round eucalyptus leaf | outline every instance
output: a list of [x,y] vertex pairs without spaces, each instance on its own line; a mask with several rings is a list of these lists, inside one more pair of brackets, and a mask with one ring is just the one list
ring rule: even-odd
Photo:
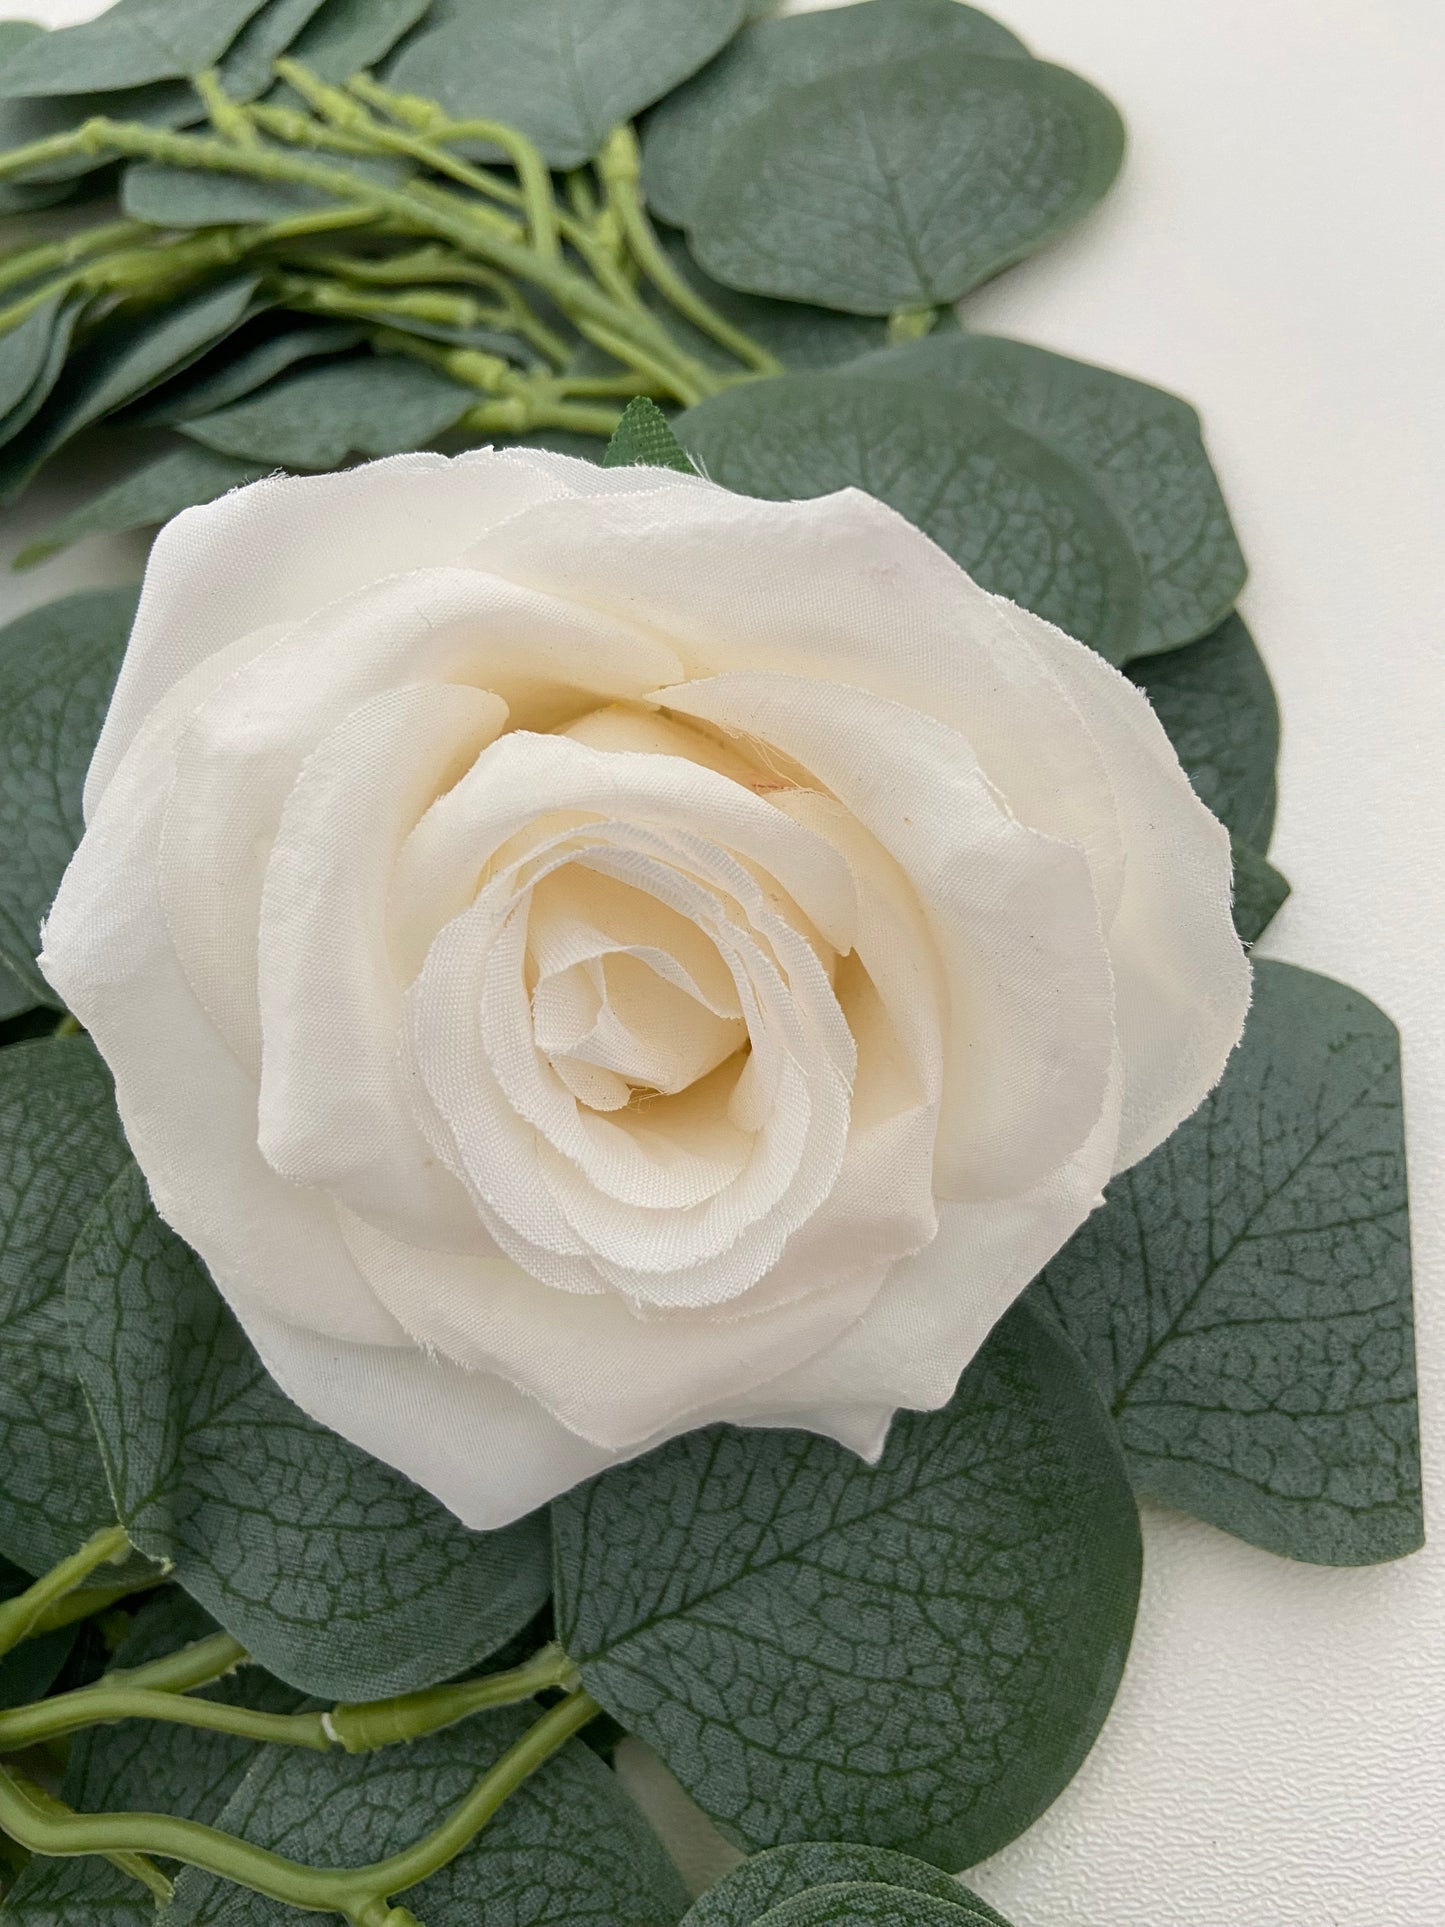
[[0,89],[7,98],[61,95],[135,86],[169,78],[185,78],[218,61],[252,17],[260,12],[265,0],[166,0],[120,0],[92,20],[29,40],[0,70]]
[[[851,1843],[810,1842],[774,1848],[752,1856],[700,1897],[685,1919],[684,1927],[750,1927],[774,1920],[774,1910],[821,1889],[844,1905],[862,1889],[880,1890],[894,1896],[900,1923],[908,1922],[908,1896],[947,1904],[947,1927],[1008,1927],[1001,1917],[951,1875],[927,1863],[893,1851]],[[848,1921],[852,1916],[844,1911],[837,1918]]]
[[647,119],[644,146],[644,189],[650,205],[667,221],[686,227],[695,212],[715,158],[724,151],[729,134],[782,93],[831,74],[870,69],[895,59],[944,47],[1002,57],[1026,57],[1026,48],[1005,26],[959,0],[868,0],[868,4],[836,7],[751,26],[738,35],[713,62],[658,104]]
[[986,588],[1024,605],[1119,663],[1132,653],[1140,619],[1142,579],[1137,559],[1115,515],[1076,467],[1009,422],[975,392],[941,390],[929,381],[878,381],[835,372],[753,382],[729,389],[684,413],[675,424],[679,438],[707,475],[736,492],[782,500],[816,497],[851,485],[863,489],[913,521]]
[[1101,198],[1119,170],[1124,142],[1122,122],[1105,97],[1075,74],[1041,62],[941,49],[863,70],[835,73],[775,97],[721,142],[687,226],[695,254],[708,273],[739,289],[867,314],[949,303],[1076,223]]
[[391,355],[367,355],[358,359],[327,362],[282,376],[226,408],[179,423],[183,435],[239,460],[313,471],[337,467],[351,454],[379,457],[422,446],[453,425],[478,400],[477,394],[422,362]]
[[574,168],[596,156],[608,134],[697,70],[729,40],[745,19],[746,0],[471,0],[466,6],[453,6],[408,41],[386,75],[390,86],[438,101],[454,118],[503,121],[529,135],[552,166]]
[[1115,513],[1136,551],[1144,577],[1144,605],[1135,654],[1167,650],[1194,640],[1218,625],[1231,610],[1245,578],[1245,564],[1202,439],[1199,417],[1187,401],[1143,382],[1018,341],[962,331],[883,350],[853,363],[850,371],[874,377],[910,377],[978,391],[1010,421],[1039,439],[1084,472]]
[[558,1635],[603,1707],[650,1744],[726,1835],[750,1850],[794,1840],[846,1839],[911,1852],[950,1869],[975,1863],[1023,1830],[1066,1784],[1093,1742],[1119,1683],[1136,1610],[1141,1558],[1137,1515],[1116,1439],[1083,1361],[1050,1320],[1021,1305],[1004,1317],[942,1412],[898,1415],[880,1461],[871,1467],[834,1442],[807,1433],[715,1427],[687,1435],[570,1493],[553,1505]]
[[161,525],[186,508],[217,499],[231,489],[260,478],[269,471],[262,465],[244,463],[202,447],[181,444],[123,477],[49,526],[16,556],[13,566],[20,570],[40,564],[58,552],[93,535],[122,533]]

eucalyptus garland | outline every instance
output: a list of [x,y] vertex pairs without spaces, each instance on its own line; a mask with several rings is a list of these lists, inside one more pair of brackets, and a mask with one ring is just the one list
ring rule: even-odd
[[[36,965],[41,925],[82,833],[80,794],[137,606],[131,589],[72,594],[0,630],[0,1920],[279,1926],[306,1909],[363,1927],[533,1927],[590,1920],[625,1927],[1004,1926],[955,1877],[1026,1829],[1078,1769],[1107,1715],[1126,1661],[1140,1592],[1139,1500],[1178,1507],[1277,1555],[1339,1566],[1400,1558],[1422,1540],[1398,1035],[1362,994],[1297,966],[1259,960],[1245,1037],[1204,1105],[1131,1171],[1001,1320],[941,1411],[898,1414],[876,1466],[810,1432],[718,1426],[680,1436],[497,1531],[470,1531],[427,1491],[302,1413],[275,1384],[196,1255],[159,1220],[120,1126],[104,1062]],[[968,328],[968,292],[1077,223],[1111,186],[1125,148],[1119,114],[1089,82],[1033,56],[1003,24],[954,0],[885,0],[777,20],[738,0],[125,0],[62,33],[0,22],[0,192],[25,229],[0,258],[0,491],[13,502],[71,439],[108,423],[134,465],[27,549],[22,568],[97,534],[153,527],[275,470],[306,474],[413,449],[512,443],[703,474],[740,495],[798,502],[853,485],[901,513],[979,582],[1093,647],[1147,695],[1196,790],[1231,834],[1238,935],[1252,945],[1289,891],[1269,859],[1280,720],[1265,664],[1235,606],[1246,568],[1192,407],[1132,377]],[[610,1761],[623,1733],[643,1739],[748,1860],[694,1903]]]

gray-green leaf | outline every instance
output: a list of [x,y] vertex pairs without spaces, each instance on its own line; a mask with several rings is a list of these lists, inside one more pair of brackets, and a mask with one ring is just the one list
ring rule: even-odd
[[271,383],[246,399],[220,411],[181,423],[181,432],[203,444],[237,458],[300,469],[322,470],[338,466],[350,454],[378,457],[424,445],[450,427],[479,399],[476,393],[421,362],[399,356],[371,355],[314,367]]
[[573,168],[596,156],[608,133],[694,73],[731,38],[745,18],[746,0],[473,0],[411,39],[388,73],[389,85],[435,99],[456,118],[504,121],[530,136],[552,166]]
[[290,54],[325,80],[338,84],[359,71],[371,69],[395,46],[402,36],[428,13],[430,0],[327,0],[294,42]]
[[1233,918],[1237,933],[1243,942],[1251,945],[1257,941],[1291,893],[1287,880],[1255,847],[1236,836],[1231,841],[1234,875]]
[[35,1574],[47,1570],[116,1516],[71,1359],[63,1289],[66,1265],[80,1225],[129,1157],[115,1110],[108,1073],[88,1039],[71,1037],[22,1043],[0,1052],[0,1543],[10,1557]]
[[57,294],[32,312],[19,325],[0,337],[0,443],[10,441],[37,413],[58,380],[81,304]]
[[[592,1927],[672,1927],[686,1908],[686,1893],[658,1841],[613,1774],[586,1746],[574,1738],[520,1787],[461,1855],[400,1899],[430,1927]],[[297,1860],[330,1865],[365,1865],[410,1846],[432,1829],[532,1722],[528,1712],[503,1708],[403,1748],[352,1758],[277,1748],[262,1752],[220,1817],[223,1828]],[[291,1927],[293,1910],[203,1874],[184,1872],[166,1920],[174,1927]]]
[[117,675],[136,604],[136,589],[79,592],[26,614],[0,631],[0,851],[0,955],[39,1003],[60,1004],[36,967],[39,927],[82,832],[81,787]]
[[1263,852],[1268,846],[1275,810],[1275,769],[1279,748],[1279,710],[1268,673],[1248,629],[1238,616],[1230,616],[1217,630],[1190,646],[1131,664],[1128,674],[1150,700],[1199,796],[1232,832]]
[[1033,1293],[1058,1316],[1088,1357],[1114,1414],[1138,1490],[1273,1551],[1324,1564],[1361,1564],[1401,1556],[1421,1544],[1420,1473],[1398,1040],[1394,1025],[1358,991],[1279,961],[1256,964],[1255,996],[1244,1039],[1217,1090],[1161,1149],[1113,1184],[1108,1201],[1043,1273]]
[[[71,1739],[61,1793],[67,1804],[84,1813],[141,1809],[214,1824],[256,1756],[255,1744],[224,1734],[141,1721],[89,1728]],[[34,1858],[5,1898],[4,1921],[25,1927],[155,1927],[155,1904],[133,1878],[96,1856],[69,1859]],[[168,1654],[214,1631],[214,1623],[183,1592],[170,1588],[142,1607],[109,1670],[126,1670]],[[254,1665],[202,1689],[194,1696],[279,1714],[297,1710],[302,1697]]]
[[179,7],[174,0],[118,0],[94,20],[48,34],[25,45],[0,71],[0,88],[7,97],[49,96],[123,88],[171,78],[185,78],[217,62],[264,0],[187,0]]
[[777,97],[807,83],[837,73],[871,69],[895,59],[945,48],[1000,57],[1027,57],[1023,44],[1000,23],[958,0],[869,0],[869,5],[836,7],[745,28],[708,66],[658,104],[647,119],[644,148],[644,188],[649,203],[665,220],[684,227],[693,219],[715,159],[725,151],[729,135]]
[[694,476],[697,471],[676,438],[665,415],[649,397],[638,396],[629,401],[603,455],[602,467],[646,466],[666,468]]
[[883,500],[925,531],[985,587],[1029,607],[1118,663],[1129,656],[1139,629],[1142,589],[1139,565],[1123,529],[1105,502],[1074,466],[1010,423],[976,393],[943,391],[928,381],[878,381],[834,372],[781,378],[728,389],[684,413],[674,424],[680,439],[709,477],[740,493],[794,501],[854,485]]
[[16,556],[13,566],[19,570],[35,566],[74,543],[96,534],[112,534],[162,524],[185,508],[210,501],[268,472],[264,466],[243,463],[201,447],[181,446],[124,477],[53,524]]
[[861,1888],[891,1893],[899,1927],[910,1927],[909,1895],[947,1904],[946,1927],[1008,1927],[999,1915],[950,1875],[929,1864],[899,1853],[857,1844],[813,1842],[780,1847],[752,1856],[693,1904],[683,1927],[759,1927],[765,1919],[772,1927],[774,1910],[821,1889],[841,1910],[833,1917],[844,1922],[854,1917],[847,1909]]
[[198,1260],[155,1216],[134,1168],[113,1185],[87,1223],[69,1266],[69,1296],[77,1367],[97,1428],[116,1503],[134,1543],[153,1557],[173,1559],[179,1582],[271,1671],[299,1688],[329,1698],[370,1698],[433,1684],[486,1657],[537,1613],[548,1592],[546,1518],[541,1513],[495,1534],[470,1532],[412,1483],[300,1413],[271,1380]]
[[1109,188],[1123,156],[1123,126],[1110,102],[1078,76],[1041,62],[939,49],[865,70],[836,73],[776,97],[722,141],[687,227],[694,251],[707,272],[738,288],[865,314],[949,303],[1076,223]]
[[347,352],[363,339],[362,329],[343,323],[316,323],[290,319],[277,330],[269,316],[261,318],[257,334],[245,341],[229,341],[177,379],[154,391],[138,408],[127,412],[127,424],[168,425],[208,415],[250,394],[302,362]]
[[554,1505],[558,1633],[599,1702],[652,1746],[727,1835],[749,1849],[795,1840],[848,1839],[910,1851],[950,1869],[975,1862],[1013,1838],[1057,1796],[1090,1747],[1115,1693],[1132,1631],[1140,1574],[1138,1521],[1117,1441],[1082,1360],[1045,1318],[1018,1306],[1001,1322],[942,1413],[898,1415],[879,1465],[870,1467],[831,1441],[801,1433],[713,1428],[686,1436],[566,1496]]
[[241,323],[251,309],[257,283],[254,277],[240,275],[124,322],[117,322],[98,330],[70,360],[57,386],[24,435],[0,452],[0,502],[14,499],[50,455],[79,430],[150,391],[163,380],[188,366]]
[[872,376],[909,376],[977,390],[1011,422],[1038,438],[1081,470],[1110,505],[1134,546],[1144,576],[1144,605],[1135,654],[1166,650],[1193,641],[1222,622],[1231,609],[1245,578],[1245,564],[1204,446],[1197,412],[1181,398],[1128,377],[1018,341],[967,332],[940,335],[865,357],[849,370]]

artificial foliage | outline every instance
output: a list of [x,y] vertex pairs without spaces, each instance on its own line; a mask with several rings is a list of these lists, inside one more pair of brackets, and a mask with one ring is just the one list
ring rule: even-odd
[[[66,596],[0,633],[0,1922],[282,1927],[307,1909],[364,1927],[825,1927],[1007,1927],[953,1877],[1024,1830],[1068,1782],[1109,1714],[1139,1605],[1139,1500],[1177,1506],[1278,1555],[1345,1566],[1403,1556],[1422,1540],[1398,1043],[1391,1021],[1358,992],[1291,965],[1261,963],[1245,1041],[1205,1107],[1131,1173],[1001,1322],[943,1411],[900,1416],[876,1467],[811,1434],[713,1428],[679,1439],[497,1534],[469,1532],[404,1478],[305,1418],[272,1382],[194,1255],[159,1222],[117,1122],[105,1065],[34,967],[40,924],[81,831],[79,792],[136,604],[128,589]],[[1262,658],[1235,607],[1245,565],[1194,409],[1133,377],[969,329],[967,292],[1087,215],[1121,165],[1123,123],[1090,82],[1033,57],[1006,25],[954,0],[882,0],[780,21],[738,0],[121,0],[92,23],[56,33],[0,22],[0,193],[17,222],[0,259],[0,493],[13,502],[65,445],[105,424],[130,466],[29,545],[22,567],[96,535],[147,528],[273,470],[318,471],[407,449],[536,438],[602,462],[697,469],[738,492],[793,499],[856,484],[901,511],[977,578],[1097,648],[1147,693],[1195,786],[1232,834],[1239,933],[1257,940],[1290,887],[1269,861],[1280,719]],[[642,1736],[749,1860],[694,1903],[606,1756],[620,1731]]]

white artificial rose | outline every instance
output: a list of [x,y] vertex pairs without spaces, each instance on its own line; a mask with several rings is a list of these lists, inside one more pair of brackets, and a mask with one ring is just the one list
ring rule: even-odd
[[86,786],[87,829],[46,926],[42,967],[110,1064],[125,1130],[161,1214],[201,1255],[277,1382],[308,1413],[417,1480],[472,1526],[496,1527],[665,1438],[714,1420],[812,1429],[874,1456],[896,1408],[937,1408],[1005,1308],[1098,1203],[1107,1179],[1157,1146],[1215,1083],[1242,1026],[1250,974],[1231,922],[1228,836],[1196,798],[1144,697],[1095,653],[976,585],[917,529],[858,491],[791,505],[752,500],[672,471],[602,468],[542,452],[400,457],[332,476],[264,481],[172,521],[155,545],[131,642]]

